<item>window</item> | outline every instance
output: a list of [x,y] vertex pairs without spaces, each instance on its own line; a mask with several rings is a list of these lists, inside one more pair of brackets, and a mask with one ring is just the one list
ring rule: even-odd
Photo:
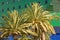
[[45,0],[45,4],[49,3],[48,2],[48,0]]
[[13,7],[13,11],[15,9],[14,5]]
[[2,9],[2,12],[4,12],[4,9]]
[[21,7],[19,4],[18,8],[20,9]]
[[40,4],[40,1],[37,2]]
[[2,5],[4,5],[4,2],[2,2]]
[[27,8],[27,5],[25,3],[25,8]]
[[8,11],[11,9],[7,8],[7,12]]

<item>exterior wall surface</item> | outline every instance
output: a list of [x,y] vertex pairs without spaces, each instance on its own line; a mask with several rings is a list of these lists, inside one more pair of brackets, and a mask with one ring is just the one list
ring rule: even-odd
[[[53,1],[53,0],[0,0],[0,18],[2,16],[2,14],[6,14],[7,15],[7,11],[13,11],[15,9],[15,10],[18,10],[20,12],[22,9],[25,9],[27,7],[27,5],[30,6],[30,4],[32,4],[34,2],[40,3],[46,9],[48,8],[51,2],[51,1]],[[60,21],[57,21],[55,20],[55,21],[53,20],[51,23],[53,26],[60,26]],[[59,8],[60,6],[58,7]],[[58,4],[59,5],[59,4]],[[57,10],[57,9],[56,9]],[[1,22],[1,21],[0,21]]]

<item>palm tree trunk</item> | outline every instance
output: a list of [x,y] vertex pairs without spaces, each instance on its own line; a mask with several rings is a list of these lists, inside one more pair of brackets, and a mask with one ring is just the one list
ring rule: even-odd
[[14,40],[18,40],[18,38],[16,37],[14,37]]
[[18,39],[17,35],[14,35],[14,40],[18,40]]
[[45,33],[43,31],[42,33],[41,37],[42,35],[42,40],[45,40]]

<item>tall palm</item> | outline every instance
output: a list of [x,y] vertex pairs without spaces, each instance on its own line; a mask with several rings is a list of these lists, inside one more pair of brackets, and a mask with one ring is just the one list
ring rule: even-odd
[[[2,36],[1,34],[0,37],[8,37],[9,35],[13,35],[15,40],[19,40],[17,39],[17,35],[25,36],[23,35],[25,34],[26,35],[31,34],[35,36],[37,36],[37,34],[36,33],[31,31],[32,30],[28,30],[28,27],[32,24],[30,23],[25,23],[27,16],[26,14],[21,15],[15,10],[11,12],[10,13],[9,11],[7,16],[3,15],[2,18],[3,22],[1,23],[0,24],[1,28],[0,26],[0,32],[2,32]],[[2,25],[1,26],[1,24],[2,24]],[[26,31],[25,32],[25,30],[26,30]]]
[[27,16],[29,16],[27,19],[26,23],[32,23],[31,27],[30,25],[31,29],[31,30],[35,31],[38,35],[38,37],[34,36],[34,40],[38,40],[36,39],[43,40],[49,40],[50,33],[51,34],[56,34],[54,29],[53,26],[48,22],[50,21],[54,19],[54,18],[58,18],[58,16],[54,14],[51,14],[47,11],[42,9],[42,5],[41,7],[38,3],[33,3],[32,7],[28,7],[27,5],[27,7],[23,13],[27,14]]

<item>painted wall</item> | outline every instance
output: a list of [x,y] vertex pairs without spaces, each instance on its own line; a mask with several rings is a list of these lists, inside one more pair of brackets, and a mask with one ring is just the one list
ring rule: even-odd
[[60,33],[55,34],[57,35],[52,35],[50,40],[60,40]]
[[[47,9],[49,9],[47,8],[51,6],[49,6],[51,1],[52,0],[0,0],[0,16],[1,18],[2,14],[7,14],[7,11],[11,11],[15,9],[19,11],[20,13],[20,10],[26,8],[28,4],[29,5],[33,3],[33,2],[37,2],[41,4],[41,6],[42,4],[44,8]],[[54,26],[60,26],[60,21],[52,20],[51,24]],[[50,9],[51,9],[51,8],[50,7]]]
[[[6,14],[8,10],[9,11],[10,10],[11,11],[15,9],[19,11],[22,9],[26,8],[26,5],[29,5],[33,3],[33,2],[37,2],[41,4],[42,6],[43,4],[43,7],[47,9],[47,8],[51,6],[49,6],[51,1],[52,0],[0,0],[0,16],[1,18],[2,14]],[[56,27],[59,26],[60,26],[60,20],[56,21],[57,20],[53,20],[52,19],[51,24]],[[60,38],[60,34],[55,34],[57,35],[52,35],[51,38],[51,40],[59,40]],[[57,29],[55,27],[56,32],[59,33],[60,33],[60,30],[59,32],[60,29]],[[9,36],[9,40],[13,40],[13,37],[11,36]],[[0,22],[1,22],[1,21],[0,20]],[[8,39],[7,38],[7,40],[8,40]]]

